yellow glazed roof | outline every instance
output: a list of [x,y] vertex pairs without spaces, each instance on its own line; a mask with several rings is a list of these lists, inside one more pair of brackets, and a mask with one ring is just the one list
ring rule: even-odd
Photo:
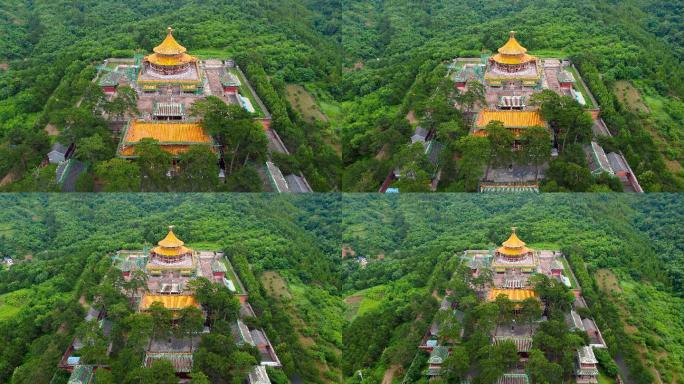
[[184,53],[188,50],[178,43],[173,36],[173,29],[169,26],[167,30],[167,35],[161,44],[153,49],[154,52],[161,55],[171,56],[172,55],[179,55]]
[[212,143],[211,137],[205,133],[201,126],[197,123],[171,123],[149,122],[133,120],[126,133],[125,143],[136,143],[145,138],[151,138],[163,143],[201,143],[208,144]]
[[536,60],[536,57],[527,54],[517,55],[510,55],[496,54],[491,58],[495,61],[501,64],[514,65],[527,63]]
[[144,311],[149,309],[154,302],[160,302],[166,309],[173,310],[179,310],[193,306],[199,308],[200,306],[193,296],[189,295],[154,295],[146,294],[141,301],[139,308]]
[[524,242],[517,236],[515,227],[513,229],[511,236],[497,250],[500,253],[509,256],[519,256],[527,254],[531,250],[526,247],[526,243]]
[[504,295],[508,297],[508,299],[514,302],[521,302],[531,297],[534,298],[538,298],[537,294],[534,290],[524,289],[499,289],[493,288],[489,293],[487,299],[489,301],[495,301],[499,295]]
[[481,129],[486,127],[491,121],[499,121],[503,123],[504,127],[509,128],[524,128],[536,126],[541,126],[545,128],[546,124],[541,115],[538,111],[499,111],[483,110],[478,116],[476,126]]
[[509,40],[502,47],[498,49],[499,53],[493,56],[491,59],[501,64],[514,65],[527,63],[536,60],[536,57],[527,54],[527,49],[521,45],[515,37],[515,32],[511,30]]
[[509,34],[509,40],[500,48],[498,50],[499,53],[505,55],[522,55],[527,53],[527,49],[522,46],[515,37],[515,32],[513,30]]
[[195,57],[187,54],[187,49],[178,43],[173,36],[173,29],[169,26],[167,35],[161,44],[153,49],[155,53],[145,57],[146,60],[153,64],[160,66],[176,66],[197,61]]
[[177,238],[173,231],[173,227],[169,227],[169,231],[166,237],[160,241],[158,243],[159,246],[171,248],[174,247],[179,247],[184,245],[184,242]]
[[197,59],[193,56],[184,53],[179,55],[169,56],[165,56],[158,54],[153,54],[146,57],[146,60],[156,65],[163,66],[176,66],[187,63],[195,62]]
[[192,250],[184,246],[184,242],[176,237],[173,231],[173,226],[169,226],[169,231],[166,237],[157,243],[159,246],[154,248],[153,251],[156,254],[164,256],[176,256],[186,254],[193,251]]
[[510,248],[521,248],[523,247],[527,244],[524,242],[517,236],[516,229],[514,228],[508,240],[507,240],[501,244],[505,247]]
[[165,256],[177,256],[186,254],[192,251],[192,250],[184,246],[169,248],[159,246],[154,248],[153,251],[155,254]]

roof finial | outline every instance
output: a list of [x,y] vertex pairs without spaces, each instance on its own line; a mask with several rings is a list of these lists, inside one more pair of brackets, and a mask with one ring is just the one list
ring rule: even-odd
[[516,32],[514,31],[510,31],[509,34],[510,38],[515,38],[515,36]]
[[513,233],[515,234],[517,230],[517,227],[511,227]]
[[172,34],[174,30],[173,29],[170,25],[167,29],[167,34],[170,35]]
[[173,232],[173,229],[176,227],[173,225],[169,225],[168,228],[169,228],[169,232]]

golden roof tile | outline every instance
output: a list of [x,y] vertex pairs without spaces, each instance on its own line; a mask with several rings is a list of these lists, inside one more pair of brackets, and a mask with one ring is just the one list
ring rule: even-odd
[[173,226],[169,226],[169,231],[165,238],[159,241],[158,244],[160,246],[170,248],[175,247],[179,247],[184,245],[184,242],[177,237],[173,231]]
[[167,31],[167,35],[161,44],[154,48],[153,51],[158,54],[167,56],[176,55],[180,55],[188,51],[186,48],[179,44],[173,36],[173,31],[172,27],[168,27]]
[[489,301],[495,301],[499,295],[504,295],[508,297],[508,299],[514,302],[521,302],[531,297],[534,298],[538,298],[537,294],[534,290],[528,289],[503,289],[493,288],[489,293],[487,299]]
[[163,143],[189,143],[208,144],[212,143],[212,139],[203,129],[198,123],[179,123],[151,121],[151,122],[137,120],[133,120],[128,128],[124,142],[127,143],[136,143],[145,138],[151,138]]
[[498,52],[505,55],[521,55],[527,53],[527,49],[521,45],[515,37],[515,31],[509,31],[509,39],[503,46],[498,49]]
[[491,121],[499,121],[503,123],[504,127],[509,128],[526,128],[536,126],[546,127],[546,123],[543,119],[540,112],[536,111],[495,111],[484,109],[478,116],[476,123],[476,127],[482,129],[486,127]]
[[139,307],[141,311],[149,310],[153,303],[158,302],[162,304],[167,309],[176,311],[193,306],[199,309],[200,305],[196,300],[194,296],[190,295],[160,295],[146,294],[141,301]]

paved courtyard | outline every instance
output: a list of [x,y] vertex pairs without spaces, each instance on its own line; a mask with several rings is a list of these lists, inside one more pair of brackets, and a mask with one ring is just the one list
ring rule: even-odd
[[503,167],[491,168],[485,176],[485,181],[492,182],[512,183],[523,182],[531,182],[543,179],[545,171],[548,167],[548,163],[539,167],[539,172],[537,178],[536,167],[534,166],[520,165],[514,164],[508,167]]

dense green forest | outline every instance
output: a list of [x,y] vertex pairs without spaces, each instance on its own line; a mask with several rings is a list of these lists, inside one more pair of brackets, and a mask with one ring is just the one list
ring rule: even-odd
[[[572,2],[527,0],[512,2],[490,1],[352,1],[341,13],[343,27],[337,32],[347,53],[340,97],[345,112],[342,132],[345,170],[342,179],[343,191],[376,191],[389,171],[404,161],[401,149],[408,141],[413,129],[405,117],[411,111],[424,127],[439,127],[452,132],[450,141],[466,134],[469,129],[458,116],[443,113],[443,96],[437,91],[446,73],[445,62],[457,57],[479,57],[483,53],[495,51],[505,41],[508,31],[514,29],[523,43],[532,53],[545,57],[567,57],[572,59],[601,106],[602,115],[614,137],[604,143],[607,147],[623,151],[645,189],[649,191],[679,191],[683,187],[681,137],[683,121],[684,69],[681,64],[681,4],[662,1],[621,1],[585,0]],[[468,191],[467,182],[472,166],[455,162],[452,158],[468,158],[464,148],[456,146],[443,156],[444,172],[441,190]],[[618,90],[624,81],[631,82],[642,95],[647,107],[640,107]],[[571,186],[565,190],[586,190],[584,186]],[[552,177],[559,185],[563,177]],[[561,159],[568,164],[574,159]]]
[[[681,247],[683,200],[676,195],[650,195],[644,198],[603,195],[565,195],[515,196],[445,196],[423,195],[383,198],[370,195],[345,195],[343,206],[343,244],[371,260],[366,268],[348,262],[342,272],[343,291],[350,306],[347,315],[350,323],[344,334],[343,369],[348,376],[361,369],[368,383],[379,383],[390,369],[396,379],[405,375],[417,381],[422,373],[411,368],[417,346],[430,323],[438,304],[431,293],[449,287],[449,275],[459,268],[454,256],[466,249],[490,249],[506,239],[512,226],[516,226],[521,237],[534,248],[562,250],[568,258],[594,317],[602,330],[611,354],[620,364],[620,374],[634,383],[680,383],[684,378],[684,300],[682,282],[683,251]],[[486,364],[471,355],[473,365]]]
[[[250,300],[284,364],[283,374],[307,382],[357,382],[361,370],[366,383],[379,383],[390,368],[397,382],[406,374],[418,381],[422,373],[411,368],[419,343],[439,305],[432,295],[454,284],[448,277],[460,268],[456,255],[466,249],[489,249],[507,238],[511,226],[518,226],[520,236],[534,248],[562,250],[566,254],[589,305],[589,313],[597,320],[621,375],[635,383],[680,383],[684,375],[684,248],[681,243],[684,200],[677,195],[655,194],[646,196],[553,194],[536,196],[413,195],[389,197],[369,195],[315,195],[304,198],[298,196],[169,194],[103,196],[13,195],[0,196],[3,208],[0,230],[2,256],[12,256],[18,263],[0,271],[0,382],[43,383],[64,378],[56,364],[73,336],[82,330],[84,310],[80,302],[105,294],[112,295],[112,253],[120,249],[138,249],[163,237],[167,224],[175,224],[177,234],[193,248],[225,250],[250,294]],[[137,347],[122,343],[112,358],[114,381],[137,383],[145,380],[146,371],[135,371],[137,361],[129,355]],[[234,349],[216,349],[224,341],[209,338],[201,352],[233,354]],[[145,322],[135,316],[123,322],[121,332],[131,332]],[[214,370],[198,356],[198,369],[213,378]],[[369,261],[364,268],[350,252]],[[487,361],[471,360],[473,364],[486,366]],[[238,375],[240,371],[232,369],[225,374]]]
[[[55,190],[51,167],[35,171],[54,138],[44,130],[50,124],[64,134],[65,127],[82,126],[75,138],[88,152],[97,143],[96,159],[113,157],[116,142],[107,139],[105,121],[91,113],[88,103],[76,104],[93,90],[90,81],[100,60],[114,56],[129,57],[136,51],[148,52],[162,36],[165,25],[174,25],[179,40],[201,58],[235,57],[274,116],[273,125],[293,154],[272,159],[285,171],[302,171],[315,191],[376,191],[390,169],[407,164],[407,157],[430,173],[429,164],[402,150],[413,129],[405,117],[412,111],[417,123],[446,132],[447,149],[442,159],[443,173],[440,191],[470,191],[479,167],[468,160],[468,146],[458,140],[468,131],[459,111],[449,110],[443,96],[437,92],[447,70],[443,63],[457,56],[478,57],[499,47],[513,28],[534,55],[571,58],[601,107],[603,117],[614,136],[600,143],[609,150],[622,150],[646,191],[678,191],[684,189],[682,172],[684,109],[682,6],[676,2],[652,0],[585,0],[573,2],[530,0],[511,2],[457,0],[448,2],[397,0],[234,2],[212,1],[76,1],[8,0],[0,4],[0,168],[6,190]],[[615,190],[608,180],[596,180],[574,168],[587,166],[570,153],[560,159],[550,177],[549,191]],[[255,190],[253,168],[237,173],[222,189],[237,191]],[[93,164],[77,187],[88,192],[100,174]],[[292,85],[304,86],[306,100],[292,94]],[[565,178],[582,177],[577,186],[564,184]],[[81,152],[79,160],[92,160],[92,156]],[[119,167],[128,176],[136,171]],[[184,190],[166,186],[157,190]]]
[[[268,197],[259,195],[226,197],[221,195],[169,194],[165,195],[112,195],[103,199],[94,195],[69,197],[54,195],[3,195],[0,199],[3,210],[0,231],[1,255],[13,257],[18,263],[0,273],[0,382],[25,383],[49,383],[54,374],[63,380],[64,373],[57,370],[57,364],[76,332],[80,332],[85,311],[78,299],[90,302],[95,297],[117,298],[112,275],[112,253],[121,249],[141,249],[146,244],[153,244],[165,235],[165,225],[175,224],[178,235],[194,248],[226,251],[250,295],[250,301],[284,366],[283,372],[306,382],[322,382],[323,374],[334,375],[339,369],[340,331],[318,325],[320,315],[334,314],[340,311],[339,303],[329,298],[340,284],[336,271],[339,232],[338,224],[340,196],[323,195],[310,199]],[[145,371],[127,374],[141,366],[140,355],[131,357],[139,347],[117,339],[110,362],[114,382],[149,383]],[[292,304],[285,310],[262,286],[263,271],[275,271],[292,282]],[[145,320],[133,315],[116,322],[115,332],[133,333]],[[232,351],[219,332],[218,339],[206,341],[206,351],[216,353],[216,343],[223,345],[225,356]],[[304,318],[311,344],[303,345],[294,330]],[[326,362],[326,372],[321,372],[314,361]],[[212,369],[202,367],[204,373],[212,377]]]
[[[91,143],[98,136],[97,159],[111,159],[117,145],[110,137],[104,119],[95,112],[92,103],[78,101],[82,98],[91,99],[96,68],[104,59],[111,57],[131,57],[136,52],[149,52],[163,37],[164,27],[173,25],[180,41],[201,58],[234,58],[239,63],[273,115],[273,125],[293,155],[287,157],[281,156],[276,160],[292,171],[302,170],[313,188],[318,191],[337,190],[339,182],[340,158],[329,143],[336,140],[330,138],[325,124],[306,122],[285,100],[285,83],[337,83],[341,66],[337,49],[315,29],[319,16],[299,1],[243,1],[237,2],[211,1],[128,1],[114,2],[98,0],[82,1],[67,0],[59,1],[11,0],[0,3],[0,30],[3,36],[0,48],[0,172],[5,184],[15,181],[10,190],[49,191],[58,188],[51,179],[54,169],[49,167],[33,174],[54,140],[67,135],[64,141]],[[45,129],[48,124],[57,128],[59,137],[49,136]],[[92,181],[84,180],[78,186],[85,191],[92,189]],[[88,173],[91,179],[97,167],[92,163]],[[91,160],[86,153],[77,154],[80,160]]]

